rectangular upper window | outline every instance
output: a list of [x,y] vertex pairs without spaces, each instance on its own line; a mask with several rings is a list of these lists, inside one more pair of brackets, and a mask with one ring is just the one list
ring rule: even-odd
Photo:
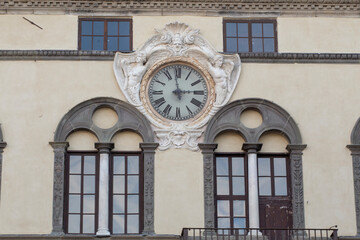
[[127,52],[132,50],[132,19],[79,19],[79,50],[99,50],[118,51]]
[[224,20],[224,52],[236,52],[240,53],[245,52],[277,52],[277,41],[276,20]]

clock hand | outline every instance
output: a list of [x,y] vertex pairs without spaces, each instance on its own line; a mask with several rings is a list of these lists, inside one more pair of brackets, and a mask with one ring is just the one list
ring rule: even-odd
[[175,71],[175,78],[176,86],[176,90],[173,91],[174,94],[177,95],[178,99],[181,100],[181,95],[182,91],[180,90],[177,77],[176,70]]

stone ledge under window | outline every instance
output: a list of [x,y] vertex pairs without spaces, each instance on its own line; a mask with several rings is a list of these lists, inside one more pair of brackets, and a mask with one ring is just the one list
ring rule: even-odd
[[[240,53],[241,61],[245,63],[327,63],[360,64],[360,54],[356,53]],[[114,61],[115,52],[109,51],[93,51],[71,50],[0,50],[0,61],[22,61],[26,60],[33,61],[39,60],[44,61],[58,60],[71,61]]]

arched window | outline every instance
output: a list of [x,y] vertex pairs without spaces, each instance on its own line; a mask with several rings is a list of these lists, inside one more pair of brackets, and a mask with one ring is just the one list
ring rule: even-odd
[[[154,180],[154,155],[157,145],[154,141],[150,124],[143,115],[127,103],[111,98],[95,98],[79,104],[69,111],[61,120],[56,130],[54,142],[50,143],[54,149],[55,156],[54,161],[53,234],[96,234],[100,236],[106,236],[112,234],[154,234],[153,188]],[[141,142],[136,151],[128,151],[129,140],[134,139]],[[128,141],[124,141],[122,137],[126,137]],[[133,132],[139,136],[132,136]]]

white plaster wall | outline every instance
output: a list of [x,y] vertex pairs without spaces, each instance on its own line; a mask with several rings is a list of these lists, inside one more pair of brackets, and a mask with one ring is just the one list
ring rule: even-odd
[[360,18],[349,18],[345,17],[341,18],[337,17],[277,17],[278,33],[278,52],[313,53],[360,53]]
[[[78,17],[71,15],[0,15],[0,49],[5,50],[12,50],[16,49],[25,50],[49,49],[53,50],[55,49],[62,50],[77,50],[78,28]],[[24,17],[43,28],[41,29],[22,18]]]

